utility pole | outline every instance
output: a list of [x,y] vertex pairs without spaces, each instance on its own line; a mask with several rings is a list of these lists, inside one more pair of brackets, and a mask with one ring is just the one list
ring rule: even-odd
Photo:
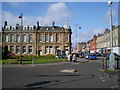
[[20,64],[22,64],[22,26],[23,18],[23,14],[20,14],[18,18],[19,18],[21,23],[20,28]]
[[80,24],[75,24],[76,34],[76,51],[77,49],[77,42],[78,44],[77,38],[77,34],[78,34],[77,30],[82,28],[78,25]]
[[113,33],[112,20],[112,11],[111,4],[112,6],[112,1],[110,1],[108,2],[109,6],[109,10],[110,20],[110,40],[111,52],[109,58],[109,69],[114,70],[115,68],[115,57],[113,53]]

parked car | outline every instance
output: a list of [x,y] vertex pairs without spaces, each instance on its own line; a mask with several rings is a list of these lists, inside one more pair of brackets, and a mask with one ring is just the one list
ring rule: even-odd
[[101,57],[106,57],[107,53],[101,53]]
[[93,53],[97,56],[101,56],[101,54],[97,52]]
[[97,59],[97,57],[95,53],[91,53],[88,55],[88,59],[91,59],[89,60],[93,59]]
[[84,53],[79,53],[79,57],[81,58],[84,58]]
[[[113,53],[115,56],[115,60],[120,60],[120,55],[116,54],[118,53]],[[106,55],[106,60],[109,60],[110,53],[109,53],[107,54]]]
[[8,55],[8,56],[12,56],[16,54],[11,53],[9,54]]
[[84,58],[88,59],[89,53],[85,53],[84,56]]
[[77,58],[78,56],[79,58],[79,53],[73,53],[72,52],[72,56],[75,54]]

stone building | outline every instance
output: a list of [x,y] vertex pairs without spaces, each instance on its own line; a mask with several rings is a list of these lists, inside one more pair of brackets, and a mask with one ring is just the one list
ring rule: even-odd
[[71,28],[68,23],[68,20],[66,20],[65,25],[62,26],[64,27],[57,26],[56,27],[54,22],[52,22],[52,26],[40,26],[38,21],[36,26],[25,26],[17,24],[14,26],[12,26],[8,25],[6,21],[5,22],[2,32],[0,33],[1,41],[0,43],[3,43],[0,45],[4,46],[7,45],[10,52],[15,54],[18,55],[19,55],[21,51],[24,56],[24,54],[27,55],[33,54],[36,55],[42,55],[51,54],[56,55],[56,53],[58,50],[62,52],[65,52],[66,54],[71,53],[71,37],[72,31],[71,33]]
[[85,50],[86,50],[87,53],[91,52],[90,51],[90,41],[87,41]]
[[86,52],[85,47],[86,49],[86,42],[80,42],[82,43],[78,43],[77,48],[78,51],[81,52]]
[[[111,43],[110,40],[110,30],[106,29],[105,30],[103,34],[98,34],[97,41],[96,39],[97,45],[97,51],[103,53],[107,53],[111,51],[110,44]],[[113,37],[113,52],[119,54],[120,56],[120,26],[115,26],[117,27],[113,26],[113,33],[112,31]]]
[[96,48],[97,46],[97,52],[104,53],[106,53],[110,51],[110,30],[106,29],[105,30],[103,34],[98,34],[97,41],[96,39],[97,44]]

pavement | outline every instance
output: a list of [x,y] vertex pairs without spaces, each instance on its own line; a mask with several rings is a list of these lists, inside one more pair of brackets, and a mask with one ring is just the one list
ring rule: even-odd
[[[109,74],[105,74],[98,69],[102,68],[102,67],[100,63],[102,61],[98,60],[89,61],[85,59],[79,59],[78,62],[62,62],[46,64],[38,64],[33,65],[33,66],[29,64],[25,65],[7,65],[3,65],[2,69],[3,81],[3,88],[18,88],[33,89],[50,88],[115,88],[119,87],[118,84],[118,83],[115,78],[118,76],[114,75],[114,77],[105,77]],[[63,72],[60,71],[64,70],[63,71]],[[70,69],[70,73],[69,71]],[[66,70],[68,71],[65,71]]]
[[46,66],[53,65],[59,65],[72,64],[80,64],[88,62],[92,62],[90,60],[86,59],[79,58],[78,57],[77,62],[75,62],[63,61],[52,63],[47,63],[33,64],[3,64],[4,67],[10,67],[8,66],[13,67],[17,67],[15,66],[20,67],[32,66],[36,66],[40,65],[41,67],[41,65],[45,66],[48,65]]

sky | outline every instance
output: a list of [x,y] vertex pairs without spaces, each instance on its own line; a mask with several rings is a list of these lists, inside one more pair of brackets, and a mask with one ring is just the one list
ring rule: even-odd
[[[105,31],[103,30],[107,28],[109,29],[110,26],[109,21],[109,7],[107,3],[108,2],[2,2],[2,24],[5,20],[8,21],[9,26],[10,25],[15,25],[18,23],[20,23],[20,21],[18,18],[19,14],[22,13],[24,17],[23,24],[26,25],[36,25],[36,22],[39,21],[40,23],[40,25],[47,25],[51,26],[52,22],[53,21],[54,21],[56,26],[62,26],[65,24],[65,20],[68,19],[70,25],[72,30],[72,39],[73,47],[75,47],[76,36],[77,34],[77,42],[87,42],[87,41],[92,39],[94,34],[95,35],[101,34]],[[112,7],[113,23],[116,27],[118,24],[118,2],[113,2]],[[76,24],[81,27],[81,29],[77,28],[76,30]]]

